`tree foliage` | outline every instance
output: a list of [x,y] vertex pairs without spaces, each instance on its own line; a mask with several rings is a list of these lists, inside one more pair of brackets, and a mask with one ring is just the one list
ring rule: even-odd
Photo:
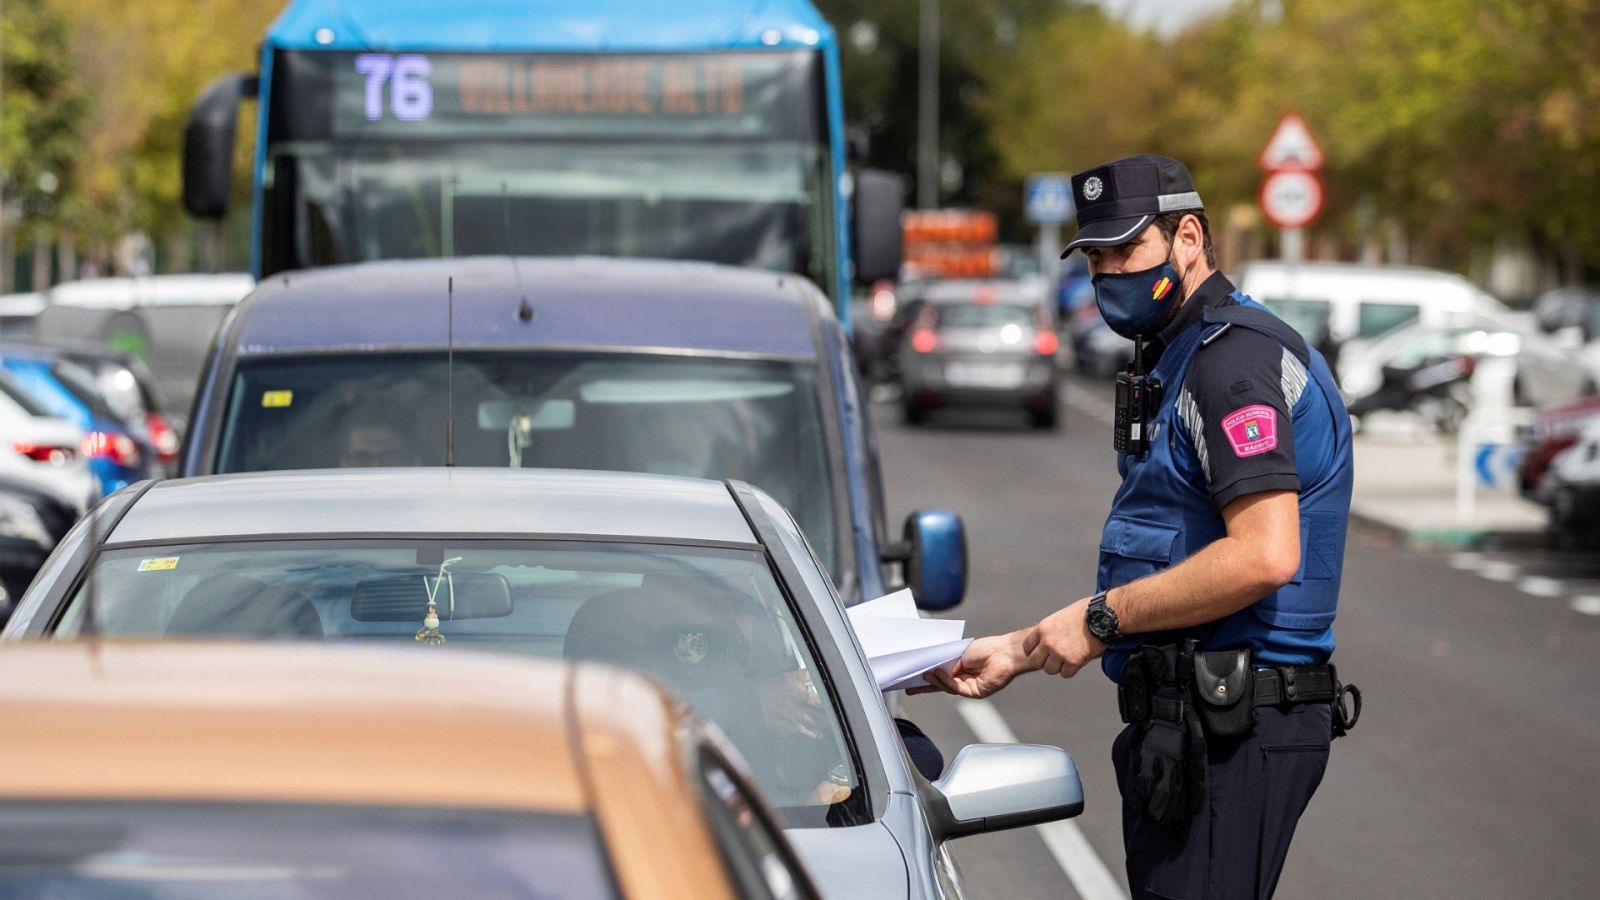
[[9,0],[0,21],[0,56],[4,61],[4,82],[0,89],[0,172],[7,204],[19,210],[22,224],[51,226],[60,220],[63,209],[62,199],[71,195],[81,153],[81,136],[86,104],[67,50],[71,34],[64,19],[44,0]]
[[1066,9],[1046,26],[1027,33],[982,108],[1006,172],[1014,179],[1039,169],[1075,169],[1129,153],[1162,152],[1187,160],[1210,207],[1252,204],[1261,178],[1255,159],[1280,116],[1289,109],[1302,113],[1326,151],[1327,212],[1317,227],[1322,236],[1350,248],[1386,222],[1405,232],[1416,260],[1463,265],[1492,240],[1525,240],[1570,264],[1600,268],[1600,219],[1592,199],[1600,185],[1600,6],[1584,0],[1241,0],[1222,16],[1195,25],[1166,40],[1133,33],[1094,10]]

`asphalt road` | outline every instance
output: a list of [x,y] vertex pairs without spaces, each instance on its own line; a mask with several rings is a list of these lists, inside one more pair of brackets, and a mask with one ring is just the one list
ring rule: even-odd
[[[1361,685],[1367,697],[1364,717],[1354,734],[1335,743],[1327,775],[1297,833],[1278,896],[1299,898],[1594,897],[1600,880],[1600,617],[1561,599],[1529,594],[1505,570],[1566,572],[1600,579],[1600,565],[1592,554],[1463,555],[1398,547],[1357,529],[1347,549],[1335,660],[1345,681]],[[1029,431],[1021,415],[992,411],[942,415],[927,427],[907,428],[889,403],[875,406],[891,515],[899,517],[920,506],[953,506],[966,518],[971,562],[969,600],[953,614],[968,619],[968,635],[1004,631],[1027,624],[1092,591],[1098,535],[1116,480],[1108,421],[1108,384],[1075,381],[1065,387],[1064,427],[1056,434]],[[1088,809],[1075,825],[1125,893],[1119,803],[1108,752],[1120,725],[1110,683],[1092,668],[1069,682],[1035,673],[993,698],[993,706],[1022,740],[1063,746],[1076,757],[1085,785]],[[1080,897],[1036,830],[966,838],[953,846],[973,897]],[[910,697],[903,710],[934,736],[948,755],[976,738],[953,697]]]

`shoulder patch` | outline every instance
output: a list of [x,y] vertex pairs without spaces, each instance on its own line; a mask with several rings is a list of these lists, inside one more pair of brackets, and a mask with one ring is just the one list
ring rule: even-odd
[[1278,446],[1276,423],[1277,411],[1268,405],[1256,404],[1241,408],[1224,417],[1221,425],[1236,456],[1246,458],[1271,451]]

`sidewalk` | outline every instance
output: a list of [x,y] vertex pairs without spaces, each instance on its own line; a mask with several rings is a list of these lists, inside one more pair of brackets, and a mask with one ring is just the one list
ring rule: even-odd
[[1458,516],[1456,492],[1457,480],[1456,446],[1454,440],[1427,435],[1389,432],[1357,435],[1354,442],[1355,484],[1351,510],[1353,520],[1388,531],[1412,542],[1455,547],[1473,547],[1488,541],[1534,545],[1544,540],[1547,518],[1544,508],[1520,497],[1513,488],[1476,491],[1473,514],[1465,520]]

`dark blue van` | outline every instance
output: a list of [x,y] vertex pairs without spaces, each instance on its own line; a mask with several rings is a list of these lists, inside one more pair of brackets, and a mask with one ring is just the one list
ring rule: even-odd
[[926,609],[946,609],[960,602],[966,586],[966,551],[961,521],[947,510],[913,512],[898,536],[887,529],[876,447],[848,342],[825,295],[802,277],[698,263],[627,260],[478,257],[462,259],[379,262],[281,274],[262,282],[223,323],[204,368],[181,461],[181,475],[353,466],[436,465],[602,469],[742,480],[760,486],[790,510],[849,604],[886,593],[898,566]]

